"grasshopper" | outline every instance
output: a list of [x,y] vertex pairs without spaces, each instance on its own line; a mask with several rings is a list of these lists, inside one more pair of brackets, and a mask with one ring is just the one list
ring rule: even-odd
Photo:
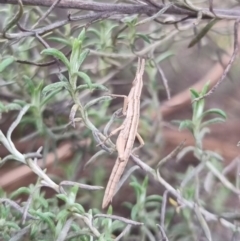
[[[103,200],[102,207],[103,208],[107,207],[112,200],[115,193],[116,187],[123,173],[129,159],[130,155],[132,155],[137,149],[141,148],[144,144],[143,140],[137,131],[139,122],[140,110],[140,98],[142,90],[143,84],[142,76],[143,76],[145,64],[145,60],[138,58],[138,65],[136,75],[131,88],[130,92],[128,96],[116,95],[112,96],[120,97],[124,97],[124,103],[122,113],[126,116],[121,126],[116,129],[110,133],[108,137],[104,141],[104,142],[113,135],[119,132],[119,134],[116,143],[116,147],[118,154],[118,156],[110,176],[105,192]],[[134,143],[136,136],[141,145],[133,149]]]

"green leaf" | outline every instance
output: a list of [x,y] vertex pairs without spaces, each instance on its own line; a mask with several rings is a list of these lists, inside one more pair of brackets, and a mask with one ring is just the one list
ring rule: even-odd
[[78,105],[76,104],[74,104],[71,109],[69,116],[69,120],[71,121],[73,127],[75,128],[75,121],[74,121],[76,113],[78,109]]
[[47,224],[50,228],[52,231],[53,233],[55,230],[55,225],[52,219],[51,220],[52,213],[46,212],[47,213],[43,213],[39,211],[32,211],[31,209],[31,212],[40,218],[43,222],[47,223]]
[[72,188],[71,186],[70,193],[68,195],[68,204],[69,204],[71,205],[75,203],[76,196],[79,189],[80,188],[76,185],[75,184]]
[[43,81],[42,81],[38,84],[37,88],[36,86],[32,94],[32,102],[33,106],[39,107],[40,105],[41,97],[41,93],[43,86]]
[[113,214],[113,210],[112,205],[109,205],[109,209],[108,207],[107,213],[108,215],[112,215]]
[[[91,32],[95,34],[99,39],[101,35],[100,31],[96,30],[98,29],[91,28],[89,30],[88,28],[88,33],[92,33]],[[99,41],[99,40],[98,39],[98,41]]]
[[202,100],[197,101],[195,106],[194,111],[193,119],[196,120],[200,120],[201,117],[203,113],[205,104],[205,100],[204,99],[200,99]]
[[[199,120],[199,119],[201,116],[203,112],[205,105],[205,100],[203,99],[198,100],[200,101],[195,101],[192,106],[193,108],[193,121]],[[192,89],[190,89],[192,96],[192,100],[195,100],[193,99],[198,98],[202,96],[201,94],[200,94],[196,91]]]
[[12,85],[16,83],[16,81],[11,81],[7,82],[0,84],[0,88],[7,86]]
[[146,42],[150,44],[151,42],[148,36],[143,34],[136,34],[136,37],[138,37],[142,39]]
[[128,26],[135,25],[136,21],[137,22],[138,17],[135,13],[135,15],[128,16],[122,19],[122,22],[127,24]]
[[199,98],[200,97],[199,93],[195,90],[191,88],[190,87],[190,91],[192,95],[192,99]]
[[162,196],[158,195],[151,195],[147,197],[146,198],[146,202],[162,202],[162,198],[163,200]]
[[213,114],[220,115],[222,118],[227,119],[227,116],[225,112],[220,109],[216,108],[211,108],[213,109],[210,109],[204,112],[203,113],[201,118],[205,118],[204,117],[210,114]]
[[180,126],[179,125],[181,124],[182,120],[173,120],[170,122],[174,125]]
[[207,82],[204,86],[201,92],[201,96],[205,95],[208,91],[210,83],[209,85],[209,82]]
[[208,32],[213,26],[217,23],[218,19],[212,19],[197,35],[194,39],[193,37],[193,40],[189,43],[188,48],[192,47],[200,41]]
[[[69,211],[63,210],[62,211],[58,213],[57,218],[58,221],[56,226],[55,227],[55,237],[58,237],[59,233],[60,233],[65,223],[69,213],[67,212]],[[55,238],[54,240],[56,240]]]
[[103,225],[105,232],[104,233],[106,234],[111,232],[111,228],[112,224],[113,221],[111,219],[105,218],[103,220],[102,218],[101,225],[102,227]]
[[185,120],[181,122],[179,126],[179,130],[182,131],[180,130],[189,129],[192,133],[192,131],[194,127],[194,125],[191,120]]
[[146,190],[148,185],[148,176],[146,176],[142,184],[143,189]]
[[175,55],[173,51],[164,51],[166,52],[162,53],[157,57],[156,57],[155,61],[157,62],[155,63],[159,63],[168,58]]
[[13,229],[20,230],[21,229],[15,222],[9,221],[5,221],[4,226],[8,227],[9,229]]
[[107,26],[106,36],[111,36],[112,33],[115,28],[119,27],[119,24],[113,24],[109,22],[110,23],[108,27]]
[[85,83],[86,83],[89,89],[92,90],[92,83],[91,79],[86,73],[79,71],[76,73],[81,79],[83,79]]
[[12,57],[8,57],[1,61],[0,66],[0,74],[2,72],[10,65],[15,61],[15,58],[11,56]]
[[35,235],[39,233],[39,224],[37,224],[33,223],[30,227],[31,229],[30,233],[30,237],[34,237]]
[[5,105],[4,104],[0,102],[0,113],[2,112],[6,112],[14,110],[18,110],[22,109],[22,106],[20,104],[16,103],[13,103],[15,102]]
[[81,43],[78,39],[74,39],[72,48],[72,52],[70,58],[71,75],[72,75],[79,71],[80,65],[79,61],[81,49]]
[[86,110],[93,105],[99,102],[105,101],[109,101],[113,99],[112,98],[111,96],[102,96],[100,97],[99,97],[88,102],[84,107],[85,111]]
[[132,208],[134,205],[132,203],[128,202],[124,202],[124,204],[123,205],[129,209],[133,209]]
[[131,186],[132,186],[136,194],[137,198],[139,198],[142,192],[142,187],[139,183],[135,182],[131,182],[130,185]]
[[210,125],[214,124],[221,123],[225,122],[225,119],[221,118],[214,118],[212,119],[202,123],[201,126],[201,128],[203,128]]
[[67,46],[71,47],[72,45],[70,41],[68,40],[70,39],[66,39],[57,37],[49,37],[48,39],[52,41],[53,41],[64,44],[66,46]]
[[70,64],[68,60],[64,54],[60,51],[54,48],[49,48],[44,50],[40,53],[42,54],[52,56],[58,59],[66,66],[69,71],[70,69]]
[[83,206],[78,203],[74,203],[71,207],[71,209],[74,208],[76,209],[78,213],[83,214],[85,213],[85,211],[83,207]]
[[[61,211],[57,213],[56,220],[59,220],[57,221],[61,220],[59,221],[64,220],[65,220],[69,214],[69,212],[65,209],[61,210]],[[56,195],[61,195],[59,194],[58,194]]]
[[62,74],[60,74],[62,73],[58,74],[58,77],[60,81],[64,82],[69,83],[68,79]]
[[[107,89],[104,85],[100,84],[92,84],[91,86],[93,91],[93,89],[97,89],[105,91],[109,91],[109,89]],[[87,84],[82,84],[84,85],[79,85],[77,88],[77,90],[80,90],[89,88]]]
[[35,87],[35,85],[31,78],[27,77],[29,76],[24,75],[23,78],[25,85],[29,94],[30,94],[34,91]]
[[212,241],[211,232],[208,225],[201,212],[200,213],[200,209],[197,204],[196,206],[195,204],[194,210],[199,223],[202,228],[203,231],[208,241]]
[[62,194],[56,194],[57,197],[62,200],[66,203],[68,202],[68,199],[66,195],[61,193]]
[[56,89],[55,91],[50,92],[50,94],[49,94],[41,101],[40,106],[42,107],[49,101],[58,93],[61,91],[61,88],[58,88],[60,89]]
[[44,206],[42,207],[46,209],[47,207],[48,209],[49,204],[47,200],[43,197],[37,199],[41,206]]
[[131,218],[132,220],[136,220],[136,218],[139,212],[139,208],[136,204],[131,210]]
[[11,193],[10,198],[10,199],[14,199],[20,195],[24,194],[28,194],[26,195],[30,194],[30,192],[29,188],[25,187],[21,187],[15,191]]
[[[203,98],[197,101],[194,101],[193,106],[193,120],[196,121],[201,121],[201,117],[202,117],[205,105],[205,99]],[[202,97],[208,92],[209,84],[210,83],[206,83],[203,88],[201,92],[199,93],[196,91],[192,89],[190,90],[192,94],[192,100],[195,100],[197,98]]]
[[55,91],[58,89],[66,88],[67,90],[68,86],[68,83],[64,82],[58,82],[50,84],[43,88],[45,89],[42,90],[42,94],[45,95],[46,95],[50,92]]
[[145,201],[145,208],[148,210],[152,210],[157,208],[161,206],[161,202],[157,201],[147,201],[149,202]]
[[83,50],[83,51],[80,55],[79,64],[79,68],[80,68],[83,62],[89,53],[91,51],[88,49],[87,49]]
[[86,30],[87,29],[83,28],[79,35],[77,39],[82,42],[83,42],[85,38]]

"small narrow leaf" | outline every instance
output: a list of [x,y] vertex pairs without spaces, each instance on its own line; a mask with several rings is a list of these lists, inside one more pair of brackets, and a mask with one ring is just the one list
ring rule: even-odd
[[88,102],[84,107],[85,111],[86,110],[93,105],[99,102],[105,101],[109,101],[113,99],[112,98],[111,96],[102,96],[100,97],[99,97]]
[[20,195],[27,194],[25,195],[29,195],[30,191],[30,189],[26,187],[20,187],[20,188],[13,192],[10,196],[11,199],[14,199]]
[[146,176],[142,184],[143,189],[146,190],[148,185],[148,176]]
[[83,42],[83,41],[85,37],[86,30],[87,29],[83,28],[79,35],[77,39],[82,42]]
[[72,126],[75,128],[75,116],[78,109],[78,105],[76,104],[74,104],[71,109],[70,113],[69,118],[70,121]]
[[179,126],[179,129],[180,131],[186,129],[190,129],[188,130],[192,131],[194,126],[191,120],[185,120],[181,122]]
[[88,31],[88,33],[92,33],[96,35],[97,38],[100,38],[101,36],[100,30],[99,32],[98,30],[93,28],[89,28]]
[[76,73],[81,79],[85,80],[84,81],[87,85],[90,90],[92,90],[92,82],[90,78],[86,73],[79,71]]
[[192,47],[200,41],[208,32],[213,26],[217,23],[218,19],[212,19],[199,33],[194,39],[193,37],[193,40],[189,43],[188,48],[191,48]]
[[15,58],[11,56],[12,57],[5,58],[5,59],[1,61],[0,66],[0,74],[2,72],[10,65],[15,61]]
[[64,194],[56,194],[57,197],[66,203],[67,203],[68,199],[66,195]]
[[55,225],[52,219],[51,220],[52,213],[48,213],[48,212],[43,213],[40,211],[34,211],[32,209],[32,212],[34,212],[35,216],[38,216],[41,220],[45,222],[52,231],[53,233],[55,230]]
[[198,98],[199,98],[199,94],[196,90],[192,89],[190,89],[190,91],[192,95],[193,99]]
[[215,178],[214,174],[211,172],[209,172],[206,176],[204,181],[204,185],[203,185],[206,192],[210,194],[213,190],[214,186],[214,182]]
[[82,205],[78,203],[74,203],[72,206],[72,208],[74,208],[79,212],[77,213],[84,214],[85,212],[85,211]]
[[156,57],[155,61],[157,62],[155,63],[159,63],[164,60],[170,57],[175,55],[173,51],[164,51],[166,52],[162,53],[157,57]]
[[213,109],[210,109],[206,111],[202,114],[202,118],[210,114],[213,114],[220,115],[222,118],[227,119],[227,116],[225,112],[221,110],[216,108],[211,108]]
[[16,103],[12,103],[5,105],[0,102],[0,113],[3,112],[7,112],[13,110],[18,110],[22,109],[22,106],[20,104]]
[[61,88],[57,88],[59,89],[54,89],[56,90],[49,92],[51,93],[47,95],[41,102],[40,106],[42,107],[49,101],[57,94],[61,91]]
[[85,49],[80,55],[79,64],[79,68],[80,68],[83,62],[89,53],[91,51],[89,49]]
[[70,69],[70,64],[68,60],[64,54],[60,51],[54,48],[49,48],[44,50],[40,53],[42,54],[52,56],[58,59],[66,66],[69,71]]
[[212,119],[202,123],[201,126],[201,128],[203,128],[210,125],[214,124],[221,123],[225,122],[225,119],[221,118],[216,118]]
[[57,83],[53,83],[49,85],[48,85],[45,87],[44,88],[42,91],[43,96],[44,95],[46,95],[50,92],[58,90],[56,89],[67,88],[68,86],[69,85],[65,82],[55,82]]
[[148,36],[144,34],[136,34],[136,36],[142,39],[146,42],[150,44],[151,42]]
[[151,195],[146,197],[146,202],[162,202],[163,198],[162,196],[158,195]]
[[79,61],[81,48],[81,43],[78,39],[74,39],[72,48],[72,52],[70,57],[70,61],[71,73],[72,75],[76,73],[76,71],[77,73],[80,67]]
[[207,82],[204,86],[202,90],[200,95],[203,96],[208,92],[209,86],[209,82]]
[[[107,89],[104,85],[100,84],[92,84],[91,86],[93,91],[93,89],[97,89],[105,91],[109,91],[109,89]],[[86,84],[82,84],[84,85],[79,85],[77,88],[77,90],[87,89],[88,87],[88,85]]]
[[70,39],[66,39],[57,37],[49,37],[48,39],[52,41],[56,41],[54,42],[65,44],[63,45],[71,47],[72,46],[70,41],[68,40]]
[[58,76],[59,80],[63,82],[69,83],[68,79],[62,74],[60,73]]
[[211,233],[207,223],[202,214],[200,211],[200,208],[196,205],[194,209],[196,215],[199,222],[206,237],[208,241],[212,241]]
[[205,105],[205,101],[206,100],[202,99],[198,101],[197,101],[195,106],[194,107],[194,114],[193,118],[196,120],[199,120],[201,117],[203,113]]

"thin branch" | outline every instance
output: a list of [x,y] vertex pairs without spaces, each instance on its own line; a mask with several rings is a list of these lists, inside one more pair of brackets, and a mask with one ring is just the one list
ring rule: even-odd
[[164,87],[166,91],[168,101],[170,99],[171,99],[170,89],[168,83],[168,81],[166,77],[164,72],[160,66],[156,61],[153,57],[153,59],[154,63],[157,68],[158,71],[161,77]]
[[[37,34],[40,36],[52,31],[69,23],[73,21],[77,21],[90,19],[94,18],[93,19],[101,18],[101,17],[103,13],[88,13],[90,14],[83,15],[75,19],[68,18],[64,20],[58,21],[54,23],[37,29],[31,30],[29,30],[25,32],[5,34],[6,38],[10,39],[14,39],[27,37],[34,36]],[[4,37],[3,33],[2,35],[1,33],[0,36]]]
[[138,226],[140,226],[144,224],[140,222],[139,222],[129,219],[119,216],[114,215],[102,214],[97,214],[93,216],[95,217],[93,218],[108,218],[113,220],[117,220],[123,222],[127,224]]
[[213,9],[213,0],[208,0],[209,4],[209,10],[215,15],[216,15]]
[[61,0],[55,0],[50,7],[44,14],[40,19],[39,17],[39,19],[32,27],[33,30],[38,24],[39,26],[39,23],[45,19],[53,10],[59,3]]
[[151,5],[157,8],[161,8],[161,4],[157,3],[155,0],[145,0],[145,2],[147,2]]
[[166,208],[168,193],[170,192],[167,190],[165,190],[163,195],[163,199],[161,209],[160,223],[163,230],[165,229],[165,224],[164,226],[165,220]]
[[158,228],[159,227],[162,238],[161,240],[165,241],[169,241],[169,239],[168,239],[164,230],[161,226],[157,224]]
[[[90,11],[101,12],[111,12],[116,11],[123,14],[145,14],[151,16],[155,14],[160,10],[165,7],[165,4],[159,4],[152,0],[150,1],[148,0],[149,5],[143,4],[115,4],[95,2],[77,1],[67,0],[63,0],[58,3],[56,7],[63,8],[74,9],[78,9]],[[180,6],[172,5],[166,12],[166,14],[187,15],[193,17],[197,17],[199,11],[201,10],[203,13],[203,19],[215,18],[215,15],[207,8],[203,8],[199,10],[198,8],[193,8],[187,5],[183,8]],[[226,19],[235,19],[239,18],[240,14],[240,10],[224,9],[214,9],[214,13],[219,17],[217,18]],[[52,6],[53,2],[52,0],[23,0],[22,2],[25,6],[29,5],[34,6],[43,6],[48,7]],[[0,4],[18,4],[18,0],[0,0]]]
[[[55,64],[59,63],[58,62],[57,60],[47,61],[49,62],[42,62],[44,63],[37,62],[26,60],[17,59],[16,62],[23,64],[30,65],[38,66],[41,67],[45,67]],[[72,51],[71,50],[69,51],[65,54],[63,54],[67,57],[70,56],[70,55]]]
[[222,75],[218,81],[212,88],[208,93],[200,97],[193,100],[193,102],[198,101],[209,96],[216,91],[216,90],[224,80],[229,72],[231,67],[232,67],[233,63],[235,60],[237,56],[239,48],[239,43],[238,37],[239,33],[238,30],[240,19],[240,18],[236,20],[234,24],[234,50],[232,55]]
[[122,236],[123,238],[125,234],[126,234],[130,231],[131,227],[131,226],[129,223],[123,230],[115,239],[115,241],[117,241],[121,240]]
[[[183,197],[179,191],[174,188],[167,182],[161,177],[159,170],[156,171],[150,167],[138,158],[132,155],[133,156],[131,156],[134,162],[138,165],[146,172],[152,175],[154,179],[159,181],[165,188],[170,193],[175,197],[182,206],[187,207],[192,210],[194,210],[196,203],[188,200]],[[208,211],[202,207],[199,207],[199,212],[204,216],[207,221],[211,221],[220,222],[224,227],[229,228],[233,230],[240,230],[240,228],[235,225],[224,218],[218,216]]]
[[17,3],[19,6],[17,13],[15,15],[4,28],[3,31],[3,37],[6,37],[6,32],[16,25],[19,21],[23,14],[23,4],[21,0],[17,0]]

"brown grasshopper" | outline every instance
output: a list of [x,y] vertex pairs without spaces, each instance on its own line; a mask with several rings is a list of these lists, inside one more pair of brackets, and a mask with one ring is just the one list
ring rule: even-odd
[[[145,64],[145,60],[139,58],[138,63],[137,72],[134,80],[132,84],[132,87],[128,96],[114,95],[112,96],[120,97],[124,97],[123,113],[126,117],[121,126],[110,133],[108,137],[104,141],[104,142],[113,135],[119,132],[119,134],[116,143],[116,148],[118,153],[118,157],[114,166],[106,188],[103,200],[102,207],[103,208],[107,207],[112,200],[117,185],[123,173],[128,161],[131,154],[135,151],[140,148],[144,145],[144,141],[138,133],[137,130],[139,122],[140,110],[140,98],[142,90],[143,84],[142,76],[143,76]],[[134,142],[136,137],[137,137],[140,143],[139,147],[133,149]]]

